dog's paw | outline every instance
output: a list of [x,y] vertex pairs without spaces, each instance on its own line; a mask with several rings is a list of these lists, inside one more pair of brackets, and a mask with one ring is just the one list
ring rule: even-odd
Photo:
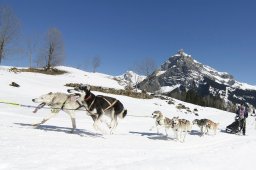
[[68,133],[74,134],[75,132],[75,130],[72,130]]

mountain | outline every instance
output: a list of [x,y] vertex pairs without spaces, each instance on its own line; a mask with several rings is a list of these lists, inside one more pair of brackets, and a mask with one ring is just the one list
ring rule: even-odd
[[177,96],[177,92],[181,94],[183,92],[194,91],[198,97],[203,97],[210,96],[215,98],[219,98],[225,101],[226,104],[230,102],[234,104],[246,102],[248,105],[252,105],[256,108],[256,87],[243,83],[236,81],[232,75],[228,73],[224,72],[220,72],[209,66],[203,64],[193,59],[191,55],[186,54],[182,49],[178,53],[171,57],[164,63],[161,65],[160,69],[155,71],[143,81],[139,84],[138,88],[151,92],[164,94],[172,96],[175,93]]
[[113,77],[119,82],[119,84],[125,87],[126,86],[135,86],[146,78],[146,76],[139,75],[136,73],[132,71],[127,71],[127,72],[119,76],[118,76]]

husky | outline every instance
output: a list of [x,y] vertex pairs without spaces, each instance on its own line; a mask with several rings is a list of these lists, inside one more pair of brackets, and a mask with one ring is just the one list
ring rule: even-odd
[[167,129],[171,128],[172,121],[173,120],[169,118],[164,116],[160,111],[154,111],[152,114],[152,118],[155,119],[155,126],[153,126],[150,128],[150,131],[153,130],[154,127],[158,128],[157,129],[157,133],[159,134],[159,126],[161,126],[165,128],[166,137],[167,135],[168,137]]
[[196,119],[192,121],[193,125],[195,124],[199,126],[201,132],[201,136],[202,136],[209,133],[209,129],[213,129],[214,130],[214,134],[216,134],[216,130],[217,130],[219,124],[218,123],[214,123],[214,122],[208,119]]
[[192,123],[193,125],[197,125],[200,129],[201,135],[202,136],[206,133],[207,129],[207,125],[206,127],[208,119],[194,119]]
[[212,130],[214,133],[215,136],[219,125],[219,123],[216,123],[211,120],[208,120],[206,127],[207,129],[207,133],[209,133],[209,130]]
[[[179,119],[179,117],[173,117],[172,120],[172,128],[174,132],[175,136],[175,137],[178,141],[183,142],[185,141],[186,134],[191,131],[191,124],[189,120],[183,119]],[[183,134],[183,139],[182,136],[182,132]]]
[[117,121],[117,117],[122,118],[123,118],[127,115],[127,111],[124,107],[122,103],[118,100],[114,98],[106,96],[100,95],[96,95],[91,92],[89,84],[88,86],[84,85],[78,85],[80,86],[68,90],[69,93],[79,93],[84,96],[84,97],[82,101],[83,106],[85,107],[88,113],[92,118],[94,122],[93,127],[97,130],[102,131],[100,132],[107,133],[99,126],[100,124],[98,123],[102,122],[101,118],[102,120],[103,115],[110,117],[111,121],[109,126],[110,132],[110,134],[113,134],[113,132],[117,126],[118,122]]
[[[81,108],[80,94],[71,94],[61,93],[57,92],[55,93],[49,92],[51,93],[46,94],[34,99],[31,100],[36,103],[40,103],[33,112],[34,113],[35,113],[40,109],[47,105],[51,107],[51,111],[49,115],[40,122],[38,123],[33,124],[34,126],[38,126],[44,123],[50,119],[55,116],[62,110],[68,114],[70,116],[72,124],[72,128],[71,132],[75,132],[74,131],[76,128],[75,114],[74,112],[80,108]],[[79,102],[80,100],[80,104]]]

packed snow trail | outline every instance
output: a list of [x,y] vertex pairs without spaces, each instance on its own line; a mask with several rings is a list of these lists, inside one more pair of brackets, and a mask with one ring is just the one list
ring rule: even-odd
[[[219,170],[226,169],[239,170],[243,169],[250,170],[255,169],[253,164],[256,152],[256,139],[255,118],[250,116],[247,120],[247,136],[234,135],[221,132],[228,125],[234,121],[235,114],[211,108],[202,107],[174,100],[174,104],[168,104],[167,101],[155,98],[151,99],[135,99],[130,97],[107,94],[116,98],[122,102],[128,111],[128,116],[120,120],[114,135],[102,135],[93,128],[93,120],[83,111],[76,111],[77,130],[74,134],[70,133],[71,129],[71,124],[69,116],[65,113],[61,111],[58,115],[42,125],[36,128],[30,125],[41,120],[49,113],[49,109],[41,109],[35,114],[31,112],[35,109],[0,104],[0,170],[43,170],[47,169],[52,170],[71,170],[75,169],[110,170],[116,169],[129,170],[133,169],[162,170],[186,170]],[[53,76],[31,73],[24,73],[14,74],[0,68],[0,100],[10,101],[16,103],[34,106],[32,99],[48,92],[66,92],[67,87],[63,85],[72,82],[81,82],[87,84],[94,84],[110,86],[118,86],[115,81],[101,74],[93,75],[93,78],[88,78],[91,74],[80,71],[74,69],[66,68],[70,73],[59,76]],[[188,134],[184,143],[178,142],[173,139],[173,132],[168,130],[169,138],[165,137],[164,129],[160,129],[160,134],[156,134],[156,129],[150,131],[149,129],[154,125],[154,121],[150,116],[154,110],[159,110],[168,117],[179,116],[187,119],[191,121],[196,118],[207,118],[220,123],[220,128],[216,136],[212,135],[207,135],[200,137],[199,129],[196,125],[192,127],[192,133]],[[180,102],[193,110],[197,108],[199,116],[175,108]],[[18,88],[10,87],[9,83],[15,79],[21,86]],[[82,79],[86,73],[88,79]],[[95,92],[97,94],[103,93]]]

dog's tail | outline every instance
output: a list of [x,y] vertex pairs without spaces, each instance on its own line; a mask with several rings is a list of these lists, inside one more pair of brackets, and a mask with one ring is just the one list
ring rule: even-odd
[[120,118],[124,118],[127,114],[127,109],[124,109],[119,115]]

